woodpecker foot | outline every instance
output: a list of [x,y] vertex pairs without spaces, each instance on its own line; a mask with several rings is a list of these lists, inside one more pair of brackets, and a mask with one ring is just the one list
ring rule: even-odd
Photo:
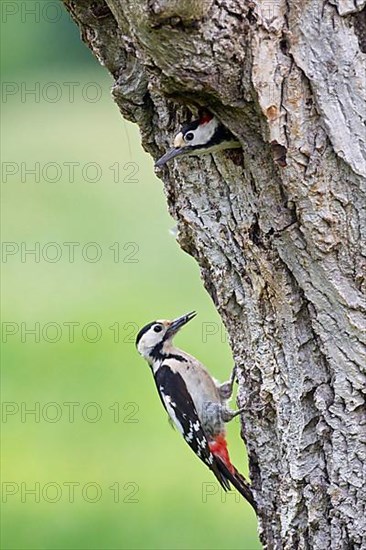
[[231,397],[233,392],[233,388],[234,382],[236,378],[236,365],[234,365],[230,378],[228,381],[222,384],[218,387],[219,394],[221,399],[224,400],[229,400]]
[[228,422],[229,422],[234,418],[239,415],[247,409],[245,407],[234,411],[233,410],[226,408],[222,408],[221,411],[221,416],[223,421],[227,423]]

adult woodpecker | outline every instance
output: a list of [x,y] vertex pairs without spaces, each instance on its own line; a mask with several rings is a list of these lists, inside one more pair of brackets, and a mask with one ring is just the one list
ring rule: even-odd
[[172,422],[181,433],[188,444],[202,461],[210,468],[225,491],[230,489],[230,482],[252,506],[256,509],[252,492],[248,483],[232,464],[229,457],[225,435],[225,424],[243,411],[241,410],[233,411],[228,408],[227,401],[231,398],[235,376],[235,367],[228,382],[221,384],[214,380],[206,369],[197,359],[174,346],[172,341],[178,330],[195,317],[196,313],[192,312],[173,320],[160,320],[151,322],[141,329],[136,338],[136,346],[138,351],[150,365],[161,400]]
[[201,109],[199,113],[199,119],[183,125],[174,140],[174,147],[156,161],[155,166],[160,167],[170,160],[178,156],[187,155],[198,155],[216,152],[224,149],[241,148],[240,144],[230,131],[213,116],[209,111]]

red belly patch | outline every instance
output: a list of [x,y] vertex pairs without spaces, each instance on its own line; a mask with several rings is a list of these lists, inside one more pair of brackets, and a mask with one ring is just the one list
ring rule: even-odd
[[221,459],[232,474],[235,474],[235,469],[231,463],[230,460],[226,441],[224,436],[218,434],[214,440],[209,442],[209,447],[213,455],[217,456]]

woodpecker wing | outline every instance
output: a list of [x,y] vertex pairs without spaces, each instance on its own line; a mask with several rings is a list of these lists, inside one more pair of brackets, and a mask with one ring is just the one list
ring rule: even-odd
[[157,370],[155,374],[155,380],[158,391],[163,404],[174,424],[183,436],[185,440],[195,453],[213,472],[222,486],[226,491],[230,486],[225,477],[218,467],[216,460],[209,448],[209,443],[204,432],[193,401],[188,391],[185,383],[182,377],[178,372],[174,372],[169,366],[163,364]]

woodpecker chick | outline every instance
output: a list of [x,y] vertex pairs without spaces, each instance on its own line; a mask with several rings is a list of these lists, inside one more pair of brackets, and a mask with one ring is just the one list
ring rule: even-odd
[[256,510],[256,506],[250,486],[244,478],[231,463],[227,447],[225,424],[243,411],[241,410],[233,411],[228,408],[227,402],[232,396],[235,373],[235,367],[229,381],[220,385],[197,359],[173,345],[173,338],[182,327],[195,317],[196,313],[192,312],[173,320],[160,320],[151,322],[141,329],[136,338],[136,346],[138,351],[148,363],[152,370],[157,389],[163,405],[173,423],[192,449],[214,474],[225,491],[230,489],[230,482]]
[[187,155],[198,155],[211,153],[226,149],[241,148],[240,144],[230,131],[222,124],[209,112],[205,110],[200,110],[200,118],[194,121],[183,125],[180,131],[175,137],[172,150],[171,149],[155,162],[155,167],[160,167],[170,160],[178,156]]

